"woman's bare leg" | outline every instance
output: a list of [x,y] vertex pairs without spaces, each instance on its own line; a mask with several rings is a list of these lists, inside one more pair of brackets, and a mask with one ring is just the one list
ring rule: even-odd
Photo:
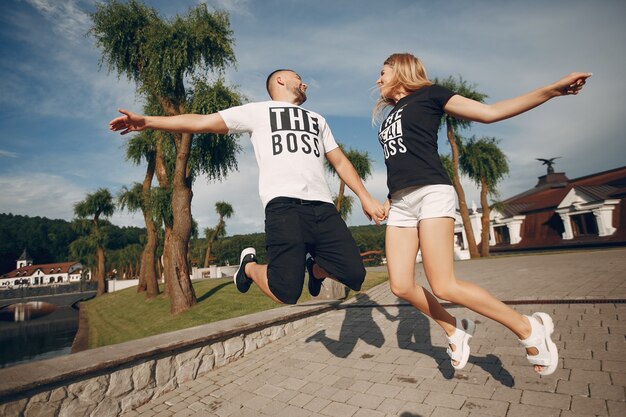
[[[500,323],[511,330],[520,339],[527,339],[531,333],[531,327],[527,318],[499,300],[479,286],[469,282],[456,279],[453,266],[454,260],[453,228],[455,221],[451,218],[421,219],[418,230],[418,234],[421,245],[422,260],[426,275],[434,294],[440,298],[463,306]],[[537,354],[536,348],[529,348],[528,354]],[[542,367],[535,367],[538,371]]]
[[415,262],[420,243],[417,229],[391,226],[387,226],[385,242],[390,285],[392,293],[398,297],[407,301],[416,308],[437,322],[449,336],[455,332],[455,318],[446,311],[433,295],[415,282]]

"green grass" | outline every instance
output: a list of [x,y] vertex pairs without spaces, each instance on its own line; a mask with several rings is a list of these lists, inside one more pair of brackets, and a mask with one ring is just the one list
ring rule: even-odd
[[[227,278],[197,281],[193,283],[198,301],[190,310],[175,316],[170,314],[169,300],[162,295],[147,302],[144,293],[137,293],[135,287],[103,295],[81,305],[86,310],[89,328],[89,348],[114,344],[218,321],[241,316],[283,306],[268,299],[254,284],[246,294],[242,294],[237,291],[232,280]],[[368,272],[361,291],[365,291],[387,280],[388,276],[386,272]],[[305,285],[299,304],[311,300]],[[349,291],[348,297],[354,296],[355,292]]]

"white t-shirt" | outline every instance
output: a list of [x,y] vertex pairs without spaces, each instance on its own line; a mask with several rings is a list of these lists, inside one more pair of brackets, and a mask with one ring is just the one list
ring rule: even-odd
[[264,101],[230,108],[219,112],[231,133],[249,132],[259,168],[259,192],[264,208],[274,197],[287,197],[328,202],[332,203],[332,198],[324,173],[324,164],[325,154],[338,146],[324,118],[318,114],[290,103],[278,101]]

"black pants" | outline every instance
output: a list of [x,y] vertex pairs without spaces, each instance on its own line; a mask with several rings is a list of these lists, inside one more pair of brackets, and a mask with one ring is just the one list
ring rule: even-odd
[[334,278],[355,291],[360,290],[366,273],[359,250],[347,226],[333,205],[325,202],[302,200],[284,197],[278,197],[269,202],[265,210],[266,218],[265,222],[266,242],[268,261],[268,279],[269,287],[273,294],[285,304],[295,304],[301,295],[304,282],[305,258],[307,251],[315,258],[316,263]]

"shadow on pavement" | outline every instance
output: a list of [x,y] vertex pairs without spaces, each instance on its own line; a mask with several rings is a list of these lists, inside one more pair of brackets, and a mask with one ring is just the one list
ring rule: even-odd
[[[376,347],[381,348],[385,342],[385,337],[373,318],[373,311],[378,310],[390,321],[398,321],[397,334],[397,343],[399,348],[408,350],[428,356],[436,360],[439,372],[446,379],[464,379],[462,372],[455,375],[455,371],[446,352],[446,347],[433,346],[431,338],[430,319],[410,305],[402,305],[398,307],[399,312],[397,316],[390,315],[384,307],[372,301],[367,294],[356,294],[357,302],[343,308],[347,311],[337,340],[328,337],[325,330],[320,330],[306,339],[306,343],[315,342],[322,343],[330,353],[340,358],[346,358],[353,352],[356,345],[359,340]],[[493,379],[508,387],[514,386],[514,381],[511,375],[503,366],[502,362],[495,355],[489,354],[483,357],[471,355],[468,363],[478,366],[490,374]]]
[[[460,374],[455,376],[455,371],[451,364],[448,356],[444,347],[433,346],[431,339],[430,328],[430,319],[422,313],[410,306],[400,306],[398,315],[399,323],[397,333],[397,341],[400,348],[414,351],[431,357],[437,361],[439,370],[444,378],[449,379],[455,378],[460,379],[464,377]],[[468,363],[480,367],[491,375],[493,379],[508,387],[512,387],[514,383],[512,376],[503,366],[501,360],[494,355],[490,354],[484,357],[470,356]]]
[[340,330],[339,339],[335,340],[326,336],[325,330],[321,330],[306,339],[307,343],[315,341],[321,343],[334,355],[341,358],[346,358],[351,354],[359,339],[370,345],[380,348],[384,345],[385,339],[383,333],[375,322],[372,315],[373,310],[377,309],[390,320],[396,320],[381,306],[373,302],[367,294],[360,293],[356,295],[357,302],[345,308],[346,312],[345,317]]

